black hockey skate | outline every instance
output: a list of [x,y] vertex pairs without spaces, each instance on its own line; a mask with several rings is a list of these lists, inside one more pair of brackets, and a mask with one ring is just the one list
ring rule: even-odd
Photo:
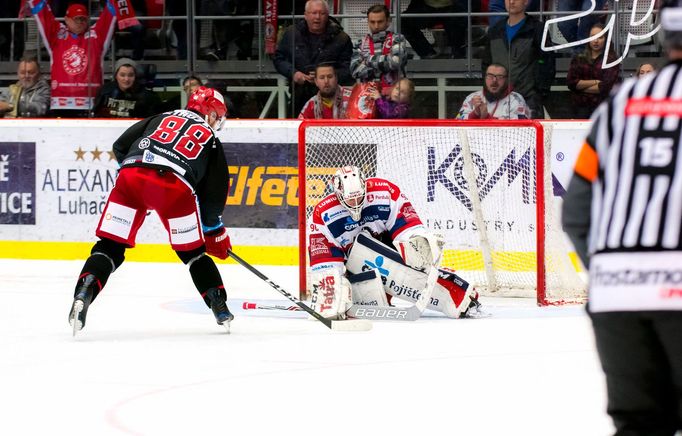
[[85,274],[79,281],[75,291],[74,299],[69,316],[69,322],[73,328],[73,336],[85,326],[85,324],[88,308],[94,297],[97,278],[91,274]]
[[460,318],[486,318],[492,315],[482,309],[482,305],[479,301],[479,296],[478,292],[474,291],[470,297],[471,300],[467,308],[460,316]]
[[226,304],[226,294],[224,289],[216,288],[211,288],[206,291],[206,297],[218,324],[224,326],[229,334],[230,330],[230,323],[234,318],[233,314],[230,311]]

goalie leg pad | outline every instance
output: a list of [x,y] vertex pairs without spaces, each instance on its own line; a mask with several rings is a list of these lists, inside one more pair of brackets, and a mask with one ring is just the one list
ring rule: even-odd
[[473,287],[467,282],[452,271],[447,269],[439,269],[439,275],[433,293],[433,298],[439,300],[439,308],[437,310],[443,313],[450,318],[459,318],[466,310],[470,304],[474,294]]
[[318,271],[312,271],[310,275],[312,288],[311,295],[311,308],[317,312],[325,318],[334,320],[346,318],[346,312],[352,305],[351,285],[346,277],[342,276],[340,272],[335,268]]
[[349,280],[352,290],[352,299],[353,303],[361,305],[388,306],[388,303],[382,282],[380,277],[375,270],[370,270],[365,272],[357,274],[349,273]]

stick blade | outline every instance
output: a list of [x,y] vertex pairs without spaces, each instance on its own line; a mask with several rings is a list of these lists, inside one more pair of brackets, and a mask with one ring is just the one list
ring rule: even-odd
[[372,322],[368,320],[358,319],[352,320],[337,320],[331,321],[331,329],[338,331],[368,331],[372,329]]

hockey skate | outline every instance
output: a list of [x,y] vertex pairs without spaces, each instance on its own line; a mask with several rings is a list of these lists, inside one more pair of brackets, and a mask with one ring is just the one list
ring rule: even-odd
[[482,309],[482,305],[479,301],[479,295],[477,291],[473,291],[470,297],[471,300],[466,310],[460,315],[460,319],[466,318],[470,318],[474,319],[479,318],[486,318],[492,315]]
[[230,333],[230,323],[234,318],[233,314],[230,311],[226,304],[226,294],[224,289],[214,288],[209,288],[206,293],[206,298],[208,299],[210,307],[215,317],[218,324],[221,325]]
[[89,306],[92,301],[94,296],[97,279],[93,274],[85,274],[79,281],[75,291],[74,300],[69,316],[69,322],[73,329],[72,332],[73,336],[84,327]]

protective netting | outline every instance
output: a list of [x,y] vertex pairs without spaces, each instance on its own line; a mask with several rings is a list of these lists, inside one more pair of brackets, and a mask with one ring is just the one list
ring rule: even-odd
[[[463,126],[453,123],[449,125],[346,125],[330,126],[304,125],[305,150],[299,143],[299,153],[304,152],[306,193],[305,198],[306,218],[310,216],[314,205],[331,192],[328,182],[338,166],[357,165],[370,177],[381,177],[396,183],[411,201],[425,225],[434,232],[444,235],[446,243],[442,266],[454,269],[484,294],[536,297],[543,303],[578,299],[584,296],[585,285],[576,272],[576,266],[571,259],[553,205],[552,177],[549,168],[550,145],[548,139],[538,147],[537,125]],[[544,210],[544,232],[540,232],[540,241],[544,242],[544,274],[538,279],[538,250],[537,209]],[[537,165],[537,150],[544,151],[544,205],[536,193]]]

